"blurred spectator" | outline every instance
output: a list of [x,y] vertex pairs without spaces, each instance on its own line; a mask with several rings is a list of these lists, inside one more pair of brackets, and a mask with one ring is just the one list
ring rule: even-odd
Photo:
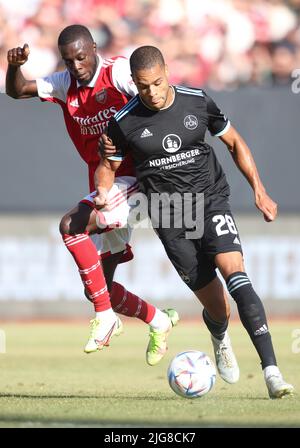
[[21,29],[26,19],[32,17],[36,12],[42,0],[24,0],[20,1],[16,0],[0,0],[0,4],[5,15],[6,20],[7,20],[12,28],[17,29]]
[[206,2],[195,0],[101,0],[0,0],[0,87],[3,91],[6,63],[6,53],[9,48],[28,42],[31,50],[29,61],[26,65],[26,76],[33,78],[46,75],[58,67],[63,68],[57,50],[57,37],[62,28],[73,23],[81,23],[89,27],[102,54],[107,57],[118,54],[129,57],[133,50],[140,45],[151,44],[161,48],[171,69],[173,83],[200,86],[208,86],[214,89],[234,89],[248,84],[257,86],[274,85],[289,85],[291,81],[291,71],[300,65],[300,0],[211,0]]
[[272,70],[271,75],[272,85],[290,85],[292,81],[291,73],[296,67],[295,62],[296,52],[296,48],[291,42],[287,41],[282,41],[273,45],[271,52]]
[[269,84],[270,77],[272,72],[272,60],[270,52],[268,47],[264,44],[257,42],[252,48],[249,53],[250,62],[251,68],[249,83],[253,85],[260,86],[264,86]]

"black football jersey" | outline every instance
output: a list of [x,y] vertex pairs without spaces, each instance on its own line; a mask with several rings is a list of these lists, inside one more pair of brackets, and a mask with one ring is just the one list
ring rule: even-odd
[[230,123],[211,98],[203,90],[174,86],[175,95],[173,103],[167,108],[158,111],[152,110],[145,106],[138,95],[134,98],[116,114],[109,124],[107,133],[117,148],[117,152],[110,160],[122,160],[128,152],[132,154],[141,191],[150,199],[152,193],[204,193],[205,204],[209,204],[210,209],[216,210],[220,209],[220,204],[227,200],[230,192],[225,175],[212,147],[204,141],[207,128],[213,136],[220,136],[229,129]]
[[229,121],[212,100],[203,90],[176,86],[175,91],[175,98],[173,103],[166,109],[155,111],[148,108],[143,104],[138,95],[116,114],[109,124],[108,133],[119,151],[111,160],[122,160],[128,152],[132,152],[138,178],[142,191],[146,193],[151,192],[161,193],[166,192],[203,192],[205,196],[216,194],[228,196],[229,188],[223,170],[216,157],[213,148],[204,141],[207,128],[213,136],[219,136],[226,132],[230,125]]

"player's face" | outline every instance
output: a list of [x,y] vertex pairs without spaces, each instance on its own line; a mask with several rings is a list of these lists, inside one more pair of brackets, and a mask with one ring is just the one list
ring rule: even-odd
[[96,44],[89,41],[82,39],[73,42],[59,47],[60,52],[63,60],[68,70],[76,79],[82,86],[89,84],[93,77],[96,71],[97,65],[96,48]]
[[170,87],[168,80],[168,74],[167,67],[158,64],[148,69],[143,69],[135,71],[132,75],[134,81],[137,87],[140,97],[145,104],[152,109],[157,110],[167,107],[173,100],[173,91]]

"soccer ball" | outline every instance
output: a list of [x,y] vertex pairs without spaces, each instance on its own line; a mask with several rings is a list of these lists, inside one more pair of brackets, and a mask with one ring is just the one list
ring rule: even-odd
[[201,397],[208,393],[214,385],[216,378],[216,370],[214,365],[210,359],[205,353],[198,351],[190,350],[177,354],[170,363],[167,374],[169,383],[170,386],[175,393],[185,398],[196,398]]

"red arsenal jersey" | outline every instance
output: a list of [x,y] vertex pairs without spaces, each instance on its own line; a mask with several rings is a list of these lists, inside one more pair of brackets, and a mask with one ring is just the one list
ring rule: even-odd
[[[122,57],[117,57],[103,60],[99,55],[99,62],[96,73],[90,83],[86,86],[82,86],[70,74],[68,70],[54,73],[48,77],[37,80],[38,93],[41,100],[58,103],[62,108],[66,125],[69,135],[83,160],[88,164],[90,191],[94,191],[94,173],[99,163],[98,140],[106,127],[110,118],[126,104],[131,97],[136,95],[137,91],[131,78],[128,60]],[[117,172],[117,176],[135,176],[135,172],[132,164],[131,157],[127,157],[121,165]]]

